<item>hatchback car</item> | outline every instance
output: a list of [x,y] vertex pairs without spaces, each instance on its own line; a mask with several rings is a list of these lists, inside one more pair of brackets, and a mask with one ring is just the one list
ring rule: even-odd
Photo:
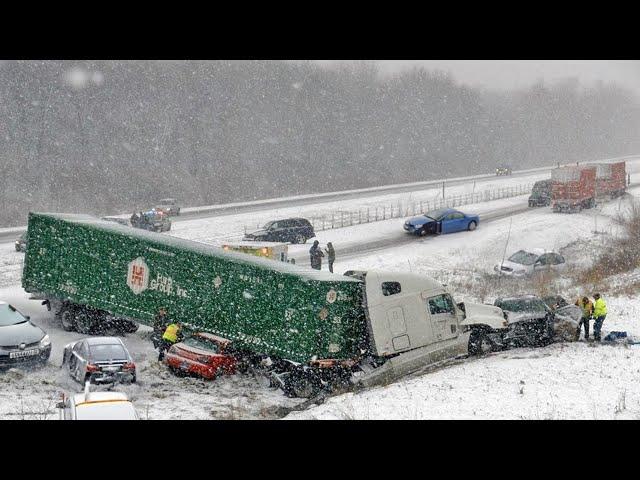
[[156,210],[161,211],[166,214],[172,216],[176,215],[180,215],[180,207],[177,203],[176,199],[172,198],[166,198],[161,200],[160,200],[155,208]]
[[114,337],[92,337],[79,340],[68,344],[64,347],[62,367],[67,369],[72,378],[83,383],[87,381],[94,383],[136,382],[136,367],[130,354],[121,339]]
[[51,343],[48,335],[40,328],[31,322],[29,316],[23,316],[14,306],[0,300],[0,368],[22,366],[30,366],[36,364],[44,364],[48,361],[51,351]]
[[126,394],[119,392],[88,392],[86,388],[85,393],[77,394],[70,396],[63,396],[62,401],[57,404],[60,420],[139,420],[139,417],[132,403],[128,398]]
[[468,230],[469,231],[475,230],[479,224],[480,220],[478,215],[470,214],[465,214],[457,210],[449,208],[438,209],[421,215],[413,217],[404,222],[404,228],[405,232],[422,236],[430,234],[445,234]]
[[566,266],[565,258],[561,255],[553,252],[547,252],[542,249],[533,249],[530,251],[520,250],[516,252],[503,262],[494,266],[494,271],[502,275],[513,276],[523,276],[530,275],[537,271],[551,270],[552,271],[562,271]]
[[513,346],[543,346],[553,341],[554,335],[554,312],[538,297],[534,295],[521,295],[512,297],[495,299],[494,305],[502,309],[509,324],[509,330],[504,336],[504,342]]
[[15,250],[18,252],[26,252],[27,244],[27,232],[23,232],[20,236],[15,242]]
[[213,379],[222,374],[235,374],[237,365],[237,360],[230,350],[231,341],[209,333],[201,332],[193,335],[178,343],[171,346],[165,356],[164,361],[173,372],[181,374],[189,374],[209,379]]
[[243,240],[248,241],[285,242],[297,244],[304,243],[309,239],[315,237],[314,229],[310,222],[303,218],[291,218],[289,219],[277,220],[266,223],[262,229],[245,235]]

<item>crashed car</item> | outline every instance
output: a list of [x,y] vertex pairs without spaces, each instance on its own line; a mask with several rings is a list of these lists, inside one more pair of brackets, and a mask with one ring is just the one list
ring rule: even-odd
[[480,222],[479,216],[474,214],[465,214],[457,210],[449,208],[438,209],[424,214],[410,218],[404,224],[404,229],[406,233],[414,234],[424,236],[431,234],[445,234],[463,231],[472,231],[476,229]]
[[22,366],[43,365],[47,363],[51,352],[51,342],[48,334],[30,321],[30,317],[22,315],[14,306],[4,301],[0,301],[0,369]]
[[556,271],[562,271],[566,266],[566,262],[563,256],[554,252],[547,252],[543,249],[539,248],[535,248],[530,251],[520,250],[511,255],[508,259],[501,263],[494,266],[494,271],[501,275],[512,276],[525,276],[533,274],[534,272],[547,270]]
[[88,382],[95,383],[136,382],[136,366],[130,354],[121,339],[114,337],[90,337],[67,344],[64,348],[62,367],[68,370],[71,377],[82,383]]
[[59,420],[139,420],[140,418],[133,405],[125,393],[117,392],[89,392],[89,384],[86,384],[84,393],[68,396],[63,394],[61,401],[56,404],[59,415]]
[[[470,327],[471,331],[469,342],[469,354],[476,355],[502,350],[512,347],[531,346],[543,346],[552,342],[554,338],[553,321],[554,315],[539,298],[532,295],[497,299],[493,305],[472,305],[466,306],[466,314],[475,319],[481,319],[482,324],[471,324],[465,321],[460,324]],[[465,305],[459,306],[462,310]],[[471,307],[472,311],[468,311]]]
[[496,299],[493,305],[502,309],[509,324],[509,330],[503,338],[504,342],[512,346],[543,346],[552,342],[554,337],[554,312],[536,295],[521,295],[517,296]]
[[199,332],[171,346],[164,357],[164,361],[173,372],[180,375],[193,375],[208,379],[214,379],[221,374],[235,374],[237,361],[235,357],[230,352],[231,341],[209,333]]
[[582,309],[578,306],[573,304],[569,304],[562,296],[557,295],[553,296],[546,296],[542,298],[543,302],[554,312],[553,327],[556,341],[575,341],[579,337],[578,330],[578,326],[582,316]]

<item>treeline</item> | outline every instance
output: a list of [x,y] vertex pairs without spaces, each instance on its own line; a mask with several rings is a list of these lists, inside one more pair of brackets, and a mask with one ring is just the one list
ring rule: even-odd
[[520,92],[497,93],[461,86],[448,74],[415,69],[391,76],[380,76],[373,63],[358,62],[329,69],[310,62],[260,61],[0,61],[0,226],[24,224],[28,210],[123,213],[147,206],[162,197],[173,196],[186,205],[201,205],[372,186],[488,172],[501,163],[520,168],[594,159],[640,152],[640,106],[635,94],[611,84],[586,89],[573,80],[550,86],[539,84]]

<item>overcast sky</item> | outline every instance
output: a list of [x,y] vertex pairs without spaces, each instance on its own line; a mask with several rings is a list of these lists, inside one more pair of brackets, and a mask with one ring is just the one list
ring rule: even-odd
[[[450,72],[458,82],[474,86],[481,86],[494,89],[510,89],[530,86],[540,78],[549,83],[568,77],[577,77],[583,84],[591,85],[599,79],[607,83],[614,81],[631,89],[640,94],[640,61],[633,60],[475,60],[377,60],[382,72],[395,72],[416,65],[422,65],[429,69],[437,69]],[[332,64],[339,61],[319,61],[323,64]]]

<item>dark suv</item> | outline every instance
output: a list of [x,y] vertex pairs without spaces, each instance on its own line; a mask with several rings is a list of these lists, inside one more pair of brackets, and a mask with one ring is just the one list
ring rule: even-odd
[[312,224],[308,220],[301,218],[291,218],[289,219],[277,220],[266,223],[262,229],[251,233],[246,234],[243,240],[250,241],[265,241],[278,242],[305,243],[310,238],[316,237]]

